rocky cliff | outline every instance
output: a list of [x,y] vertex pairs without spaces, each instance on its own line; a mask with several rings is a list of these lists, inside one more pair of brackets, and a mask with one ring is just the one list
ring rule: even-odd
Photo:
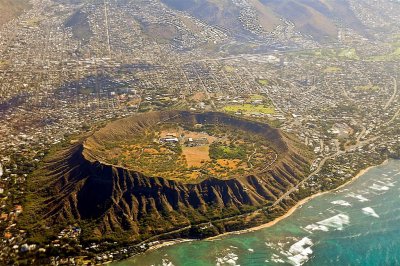
[[[202,223],[236,215],[264,206],[270,205],[290,187],[303,179],[309,167],[309,160],[299,148],[295,148],[293,141],[284,136],[280,131],[265,124],[240,119],[221,113],[196,113],[172,111],[135,116],[111,123],[88,138],[69,147],[46,161],[46,165],[40,171],[41,175],[31,180],[32,193],[39,196],[40,204],[27,207],[50,226],[72,223],[90,224],[86,232],[88,238],[113,238],[119,240],[137,240],[185,227],[189,225]],[[137,134],[142,128],[146,128],[166,120],[174,122],[195,124],[200,123],[222,123],[235,128],[245,129],[251,134],[258,134],[268,139],[273,147],[279,154],[277,160],[263,172],[235,179],[221,180],[212,177],[197,183],[185,183],[160,177],[150,177],[144,176],[133,169],[127,169],[102,162],[97,149],[105,138],[122,139],[132,134]]]

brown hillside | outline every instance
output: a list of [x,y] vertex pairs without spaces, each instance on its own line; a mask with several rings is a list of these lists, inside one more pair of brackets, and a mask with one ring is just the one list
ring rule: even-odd
[[[245,212],[250,209],[265,206],[273,202],[292,186],[303,179],[309,166],[309,160],[278,130],[261,123],[243,120],[220,113],[197,113],[172,111],[168,112],[144,114],[113,122],[95,133],[83,142],[78,143],[49,159],[44,167],[31,182],[32,194],[36,196],[36,203],[26,207],[28,214],[36,215],[38,221],[43,221],[55,231],[64,224],[77,223],[86,224],[90,223],[90,227],[84,227],[87,238],[95,237],[98,239],[106,237],[122,240],[134,241],[194,224],[216,220]],[[123,139],[132,134],[136,134],[144,127],[149,128],[159,122],[166,120],[192,124],[203,123],[222,123],[235,128],[246,129],[251,134],[258,134],[267,138],[279,154],[277,161],[262,173],[234,179],[222,180],[211,177],[198,183],[184,183],[159,177],[147,177],[133,170],[103,163],[96,148],[106,139]]]

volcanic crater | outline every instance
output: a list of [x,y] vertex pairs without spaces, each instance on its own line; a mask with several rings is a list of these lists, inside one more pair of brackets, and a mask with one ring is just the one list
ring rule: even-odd
[[[207,230],[213,235],[235,229],[229,226],[229,219],[271,205],[289,189],[301,181],[308,174],[311,158],[306,148],[293,138],[264,123],[247,120],[217,112],[166,111],[140,114],[112,122],[91,135],[58,151],[47,158],[43,166],[33,174],[30,183],[31,204],[26,207],[28,216],[35,216],[30,223],[30,235],[41,234],[43,227],[33,221],[44,221],[48,230],[54,233],[71,224],[79,224],[82,228],[82,240],[112,239],[118,241],[141,241],[153,236],[165,234],[172,231],[179,232],[177,236],[204,236],[204,226],[194,229],[198,224],[211,223]],[[249,219],[237,222],[247,227],[266,220],[254,215],[256,221],[249,223]]]

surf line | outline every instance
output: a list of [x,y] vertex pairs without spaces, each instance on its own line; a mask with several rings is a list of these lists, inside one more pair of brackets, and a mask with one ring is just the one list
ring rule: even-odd
[[360,171],[353,177],[343,184],[334,189],[321,192],[311,195],[299,201],[284,214],[281,216],[267,223],[257,226],[246,229],[235,231],[228,232],[204,239],[205,240],[210,240],[210,241],[229,235],[234,235],[252,232],[266,228],[271,227],[290,216],[300,207],[311,200],[317,197],[340,190],[344,187],[349,185],[359,178],[361,176],[365,174],[370,170],[376,167],[382,166],[388,164],[389,160],[387,158],[382,164],[370,166]]

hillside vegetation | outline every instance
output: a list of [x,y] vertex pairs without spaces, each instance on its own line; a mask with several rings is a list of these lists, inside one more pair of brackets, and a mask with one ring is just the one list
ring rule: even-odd
[[[140,241],[152,236],[193,225],[215,221],[249,212],[264,206],[269,206],[289,189],[307,176],[311,158],[306,149],[297,142],[283,135],[280,131],[262,123],[244,120],[222,113],[196,113],[171,111],[134,116],[111,123],[88,138],[50,156],[44,166],[35,173],[30,182],[30,199],[26,207],[26,214],[22,220],[34,240],[40,239],[45,227],[46,235],[56,235],[61,229],[69,224],[80,224],[83,230],[82,241],[92,240],[111,239],[121,241]],[[204,124],[222,124],[230,127],[234,130],[245,129],[251,134],[255,134],[268,140],[271,146],[278,154],[274,161],[256,173],[229,178],[219,179],[212,176],[191,183],[160,177],[146,176],[136,170],[108,164],[103,162],[104,151],[98,150],[106,141],[126,139],[128,135],[142,133],[144,128],[152,128],[161,121],[191,125]],[[217,160],[226,160],[243,157],[243,152],[236,147],[216,143],[211,154]],[[221,229],[213,228],[213,235],[229,230],[225,221],[221,222]],[[192,233],[194,237],[199,237],[201,233]],[[259,221],[265,222],[266,216]],[[36,224],[31,221],[42,221]]]

